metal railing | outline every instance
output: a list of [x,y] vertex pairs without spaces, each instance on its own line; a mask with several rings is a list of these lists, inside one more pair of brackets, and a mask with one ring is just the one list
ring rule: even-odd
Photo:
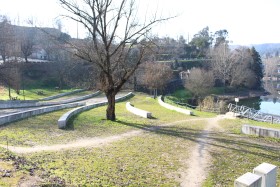
[[247,117],[246,118],[258,121],[273,123],[279,123],[280,125],[280,116],[275,115],[271,114],[264,113],[249,107],[241,105],[240,106],[235,104],[230,103],[228,106],[229,112],[232,112],[237,114],[243,117]]

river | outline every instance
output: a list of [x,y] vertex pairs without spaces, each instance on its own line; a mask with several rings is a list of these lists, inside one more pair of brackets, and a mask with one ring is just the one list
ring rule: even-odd
[[239,105],[244,105],[254,109],[259,110],[262,112],[270,114],[280,115],[280,99],[279,88],[280,82],[278,81],[279,82],[273,81],[275,82],[267,82],[264,84],[264,88],[271,94],[269,95],[263,96],[255,98],[246,99],[242,100],[237,104]]

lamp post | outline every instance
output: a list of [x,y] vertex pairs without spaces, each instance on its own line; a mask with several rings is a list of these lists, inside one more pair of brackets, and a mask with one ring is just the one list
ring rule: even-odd
[[237,103],[238,105],[239,99],[240,98],[235,98],[236,108],[238,111],[237,105],[238,107]]

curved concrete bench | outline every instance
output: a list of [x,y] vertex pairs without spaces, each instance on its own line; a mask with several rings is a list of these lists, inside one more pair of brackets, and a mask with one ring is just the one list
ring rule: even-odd
[[53,96],[47,97],[41,99],[39,100],[46,101],[47,101],[55,99],[69,95],[81,92],[87,90],[85,89],[79,89],[69,92],[58,94]]
[[127,102],[126,105],[126,109],[132,113],[139,116],[146,118],[150,118],[152,117],[152,113],[144,110],[133,107],[130,102]]
[[6,124],[9,123],[22,119],[37,115],[50,112],[59,110],[67,108],[71,108],[79,106],[85,105],[85,102],[81,103],[76,103],[66,104],[51,106],[40,108],[15,113],[3,116],[0,117],[0,125]]
[[59,101],[53,102],[41,102],[38,100],[33,100],[19,101],[21,100],[13,101],[0,101],[0,109],[18,108],[33,107],[40,107],[54,105],[66,104],[69,103],[76,102],[94,97],[100,94],[102,92],[98,91],[97,92],[83,96],[66,100]]
[[280,138],[280,130],[277,129],[267,128],[256,126],[246,125],[242,125],[242,130],[241,130],[243,134],[254,135],[265,137],[267,137]]
[[162,106],[168,109],[172,110],[185,114],[189,115],[193,115],[193,112],[189,110],[181,108],[174,106],[173,106],[162,101],[162,96],[159,96],[158,99],[158,103]]
[[[66,127],[67,125],[67,123],[71,117],[75,115],[84,111],[99,107],[99,106],[103,106],[107,104],[109,102],[105,101],[101,101],[103,102],[100,102],[85,106],[76,108],[64,114],[59,118],[58,123],[58,128],[60,128],[61,129]],[[116,102],[122,101],[132,96],[134,94],[131,92],[126,95],[125,96],[116,98]]]

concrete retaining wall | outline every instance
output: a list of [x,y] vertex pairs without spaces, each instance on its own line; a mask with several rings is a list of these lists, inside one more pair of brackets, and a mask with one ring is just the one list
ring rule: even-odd
[[247,125],[242,125],[242,133],[251,135],[255,135],[265,137],[269,137],[280,138],[280,130],[276,129],[267,128],[255,126]]
[[67,108],[71,108],[80,106],[85,105],[85,102],[81,103],[77,103],[65,104],[53,106],[45,107],[37,109],[34,109],[26,111],[15,113],[7,115],[0,117],[0,125],[6,124],[9,123],[22,119],[37,115],[50,112],[59,110]]
[[97,91],[97,92],[83,96],[66,100],[54,102],[39,102],[39,100],[30,100],[22,101],[18,100],[14,101],[0,101],[0,109],[16,108],[33,107],[40,107],[54,105],[66,104],[69,103],[76,102],[87,99],[91,98],[100,94],[100,91]]
[[152,117],[152,113],[144,110],[133,107],[130,102],[127,102],[126,105],[126,109],[132,113],[139,116],[146,118],[150,118]]
[[77,93],[84,91],[86,90],[84,89],[79,89],[69,92],[58,94],[53,96],[47,97],[41,99],[39,100],[46,101],[47,101],[55,99],[69,95]]
[[193,112],[189,110],[173,106],[162,101],[162,96],[159,96],[158,99],[158,103],[162,106],[168,109],[172,110],[185,114],[189,115],[193,115]]
[[[85,106],[76,108],[64,114],[59,118],[58,123],[58,128],[63,129],[61,128],[65,128],[69,119],[73,116],[78,114],[84,111],[99,107],[99,106],[103,106],[107,104],[107,101],[102,101],[97,103]],[[125,96],[116,98],[116,102],[122,101],[133,96],[132,92],[131,92],[126,95]]]

